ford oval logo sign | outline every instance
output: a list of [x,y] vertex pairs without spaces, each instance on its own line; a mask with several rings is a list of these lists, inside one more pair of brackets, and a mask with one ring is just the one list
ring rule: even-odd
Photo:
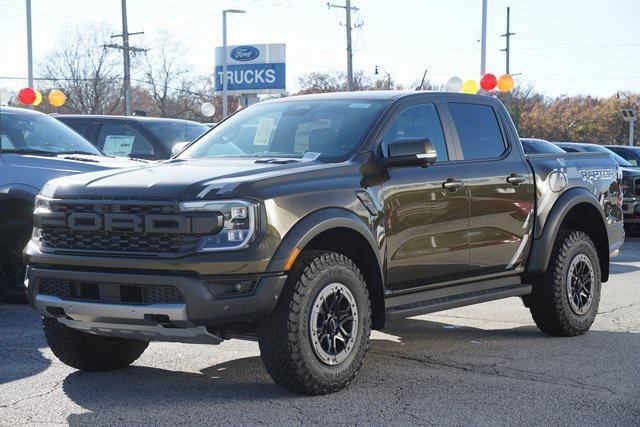
[[257,58],[259,55],[259,50],[252,46],[238,46],[232,50],[230,54],[231,58],[237,61],[250,61]]

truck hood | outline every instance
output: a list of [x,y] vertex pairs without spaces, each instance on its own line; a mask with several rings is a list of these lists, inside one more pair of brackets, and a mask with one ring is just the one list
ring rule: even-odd
[[61,178],[49,182],[42,191],[45,196],[57,198],[68,198],[94,196],[122,198],[123,197],[141,197],[188,200],[208,199],[236,195],[245,187],[256,181],[318,169],[324,169],[331,166],[317,161],[303,161],[285,164],[274,164],[256,163],[254,159],[218,159],[194,159],[186,160],[174,159],[134,169],[111,170]]
[[1,158],[9,165],[16,167],[22,167],[32,169],[44,169],[50,171],[55,171],[71,173],[78,173],[98,171],[108,169],[141,167],[149,162],[118,157],[72,154],[64,154],[52,157],[48,156],[29,155],[21,154],[4,153]]

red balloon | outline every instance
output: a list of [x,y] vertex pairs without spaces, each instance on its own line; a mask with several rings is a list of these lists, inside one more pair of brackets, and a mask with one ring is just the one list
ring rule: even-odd
[[21,104],[26,105],[32,105],[36,98],[36,92],[31,88],[27,87],[19,91],[18,95],[18,99]]
[[497,84],[497,79],[495,75],[488,73],[483,76],[480,81],[480,85],[482,89],[489,91],[495,88]]

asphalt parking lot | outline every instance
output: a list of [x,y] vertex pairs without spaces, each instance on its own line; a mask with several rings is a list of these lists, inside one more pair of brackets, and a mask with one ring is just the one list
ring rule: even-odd
[[309,398],[287,393],[273,384],[261,365],[256,342],[229,341],[217,346],[154,343],[131,368],[107,373],[79,373],[55,360],[45,343],[35,313],[25,306],[0,304],[0,425],[39,424],[105,425],[174,424],[456,424],[469,425],[492,424],[636,425],[640,424],[640,238],[627,240],[620,257],[613,259],[611,280],[604,286],[599,315],[591,331],[584,336],[570,339],[548,338],[538,331],[520,300],[515,298],[398,321],[373,335],[369,354],[357,379],[347,390],[333,395]]

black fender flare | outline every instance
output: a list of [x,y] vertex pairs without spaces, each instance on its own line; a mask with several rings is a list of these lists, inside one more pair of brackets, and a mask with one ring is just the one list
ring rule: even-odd
[[325,208],[314,212],[307,215],[297,222],[286,234],[279,245],[267,268],[268,271],[283,271],[289,257],[295,248],[302,250],[313,238],[328,230],[338,228],[348,228],[358,233],[367,240],[373,253],[376,254],[377,262],[381,277],[384,277],[382,268],[383,265],[381,251],[379,250],[372,232],[361,218],[351,211],[339,208]]
[[12,204],[15,201],[23,202],[33,207],[35,197],[39,194],[39,189],[37,188],[22,184],[10,184],[0,187],[0,220],[4,221],[7,217],[6,203]]
[[[579,204],[586,203],[593,206],[599,212],[606,235],[606,218],[602,207],[594,195],[590,192],[583,188],[572,188],[563,193],[554,204],[546,219],[542,232],[539,238],[533,239],[529,260],[526,271],[530,274],[539,274],[543,273],[547,270],[557,235],[564,220],[573,207]],[[606,281],[608,277],[608,269],[609,253],[606,249],[604,254],[600,254],[601,261],[605,260],[607,262],[601,262],[603,281]]]

